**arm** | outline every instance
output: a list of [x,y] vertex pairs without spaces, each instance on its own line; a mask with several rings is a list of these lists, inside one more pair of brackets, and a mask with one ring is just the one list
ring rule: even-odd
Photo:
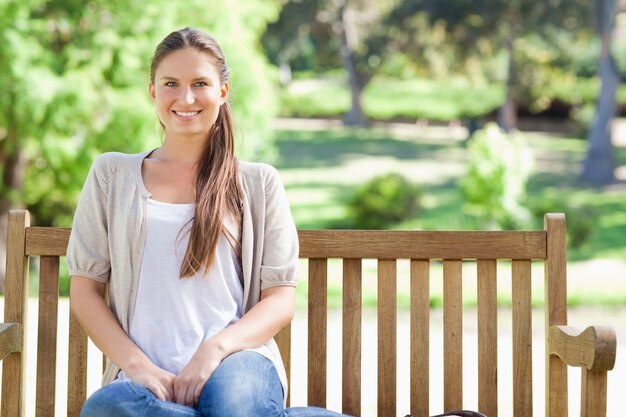
[[196,404],[206,382],[224,358],[233,353],[246,349],[259,347],[276,335],[279,331],[292,320],[295,310],[295,286],[277,286],[261,291],[261,300],[237,322],[203,343],[186,366],[174,380],[174,398],[178,403],[192,406]]
[[121,368],[129,377],[132,381],[146,387],[160,399],[171,401],[173,397],[172,383],[175,376],[154,365],[138,346],[133,342],[123,330],[105,301],[105,285],[92,279],[80,276],[71,276],[70,303],[71,311],[77,318],[89,336],[102,352]]

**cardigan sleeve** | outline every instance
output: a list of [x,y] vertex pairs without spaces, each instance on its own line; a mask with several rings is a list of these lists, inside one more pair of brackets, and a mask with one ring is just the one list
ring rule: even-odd
[[261,265],[261,290],[276,286],[286,285],[295,286],[297,281],[299,262],[299,248],[297,231],[292,216],[285,189],[278,173],[275,168],[268,166],[265,188],[265,212],[263,238],[263,251]]
[[109,164],[104,154],[95,160],[86,178],[73,219],[73,224],[68,245],[67,260],[70,276],[83,276],[104,283],[108,281],[110,273],[110,261],[108,237],[107,206],[107,191],[108,179],[113,169]]

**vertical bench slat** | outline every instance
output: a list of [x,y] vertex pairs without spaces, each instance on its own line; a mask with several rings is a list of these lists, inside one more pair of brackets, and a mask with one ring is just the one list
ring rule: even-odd
[[69,327],[68,377],[67,417],[79,417],[81,408],[86,399],[87,383],[87,362],[88,340],[87,335],[73,313],[70,312]]
[[51,256],[41,256],[40,262],[39,305],[38,336],[37,361],[36,404],[36,416],[41,417],[54,416],[55,410],[56,363],[58,308],[59,271],[59,258]]
[[459,260],[445,260],[443,265],[444,293],[444,403],[444,411],[449,411],[462,408],[462,303],[462,262]]
[[275,336],[275,340],[279,348],[284,365],[287,377],[287,391],[286,405],[289,406],[290,405],[291,385],[291,324],[289,324],[279,331],[279,333]]
[[309,284],[308,327],[308,404],[312,406],[326,407],[327,340],[327,259],[315,259],[311,258],[309,261]]
[[607,388],[608,378],[607,371],[592,371],[583,366],[581,369],[581,417],[607,416]]
[[524,261],[514,260],[512,264],[512,275],[513,283],[512,287],[513,351],[513,416],[518,417],[532,417],[532,314],[531,291],[531,261]]
[[[544,218],[544,228],[547,233],[547,257],[544,265],[545,311],[546,316],[545,323],[546,328],[545,335],[549,337],[549,326],[554,325],[567,325],[567,293],[566,270],[566,241],[565,218],[563,214],[547,214]],[[568,415],[568,392],[567,365],[556,356],[550,355],[549,348],[550,342],[546,339],[546,363],[547,367],[546,382],[546,408],[545,417],[556,417]]]
[[378,416],[396,416],[396,338],[397,318],[396,307],[397,301],[396,286],[396,260],[378,260],[378,267]]
[[430,311],[430,260],[411,260],[410,319],[410,391],[410,408],[412,417],[424,417],[429,415],[429,333]]
[[11,211],[8,218],[7,241],[7,265],[5,278],[4,317],[4,323],[20,323],[21,352],[9,355],[2,362],[2,387],[15,387],[11,389],[3,389],[0,404],[0,413],[2,417],[24,416],[26,384],[25,376],[26,354],[25,350],[27,329],[28,278],[29,273],[27,261],[28,259],[25,255],[25,230],[30,224],[30,217],[27,211]]
[[477,260],[477,272],[478,312],[477,316],[478,324],[478,407],[480,412],[491,417],[497,417],[497,334],[497,265],[495,260]]
[[342,412],[347,415],[360,416],[361,412],[361,337],[362,315],[362,264],[360,259],[344,259],[343,264],[343,314],[342,347],[343,351],[342,372]]

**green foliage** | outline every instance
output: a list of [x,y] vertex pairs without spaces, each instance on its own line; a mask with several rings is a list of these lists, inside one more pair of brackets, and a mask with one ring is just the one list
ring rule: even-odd
[[532,171],[533,157],[523,137],[518,133],[505,134],[496,124],[490,123],[472,136],[468,149],[468,171],[466,177],[460,180],[459,184],[465,203],[465,211],[477,220],[479,228],[503,228],[507,229],[527,227],[530,222],[530,212],[523,204],[525,197],[527,181]]
[[420,206],[421,188],[411,183],[401,175],[396,173],[389,173],[374,178],[358,188],[349,203],[349,211],[354,219],[354,227],[360,229],[381,229],[391,226],[414,216]]
[[19,151],[23,152],[26,161],[25,180],[23,191],[0,187],[0,198],[12,197],[14,204],[24,204],[33,212],[35,224],[68,225],[75,202],[90,163],[97,154],[107,151],[133,152],[158,146],[161,134],[147,91],[150,58],[158,42],[171,31],[187,25],[199,27],[214,35],[223,46],[231,69],[231,96],[238,125],[246,136],[238,136],[238,156],[253,159],[273,153],[269,134],[269,121],[275,109],[271,87],[271,71],[258,49],[258,40],[268,21],[277,17],[279,5],[271,0],[237,1],[229,2],[195,0],[183,3],[169,3],[161,0],[148,3],[136,1],[122,2],[76,0],[72,2],[42,1],[0,1],[0,79],[0,107],[7,110],[0,113],[0,173],[5,165],[5,159]]
[[[0,5],[0,108],[0,206],[26,206],[33,215],[33,224],[68,226],[81,188],[91,162],[98,154],[108,151],[134,152],[159,146],[161,132],[147,92],[150,59],[157,44],[171,31],[187,26],[198,27],[213,35],[224,48],[231,71],[231,97],[239,130],[245,132],[245,136],[237,135],[238,157],[249,159],[269,156],[274,152],[268,125],[275,109],[271,70],[259,50],[259,39],[268,21],[276,18],[280,4],[272,0],[221,1],[191,0],[186,2],[83,0],[68,1],[54,0],[4,0]],[[62,294],[67,288],[67,281],[62,281]]]
[[589,205],[574,204],[568,201],[545,198],[543,199],[538,199],[530,203],[530,207],[535,223],[537,229],[541,229],[543,224],[543,218],[546,213],[564,213],[566,217],[567,227],[567,246],[574,249],[579,249],[590,240],[597,226],[599,218],[597,210],[593,207]]

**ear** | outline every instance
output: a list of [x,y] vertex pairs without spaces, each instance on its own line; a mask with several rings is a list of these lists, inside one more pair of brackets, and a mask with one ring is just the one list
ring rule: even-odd
[[227,101],[229,89],[229,83],[227,82],[223,83],[223,84],[220,89],[221,91],[220,100],[221,98],[221,104],[223,104]]
[[152,82],[150,82],[149,85],[149,93],[153,101],[156,99],[155,90],[154,86]]

